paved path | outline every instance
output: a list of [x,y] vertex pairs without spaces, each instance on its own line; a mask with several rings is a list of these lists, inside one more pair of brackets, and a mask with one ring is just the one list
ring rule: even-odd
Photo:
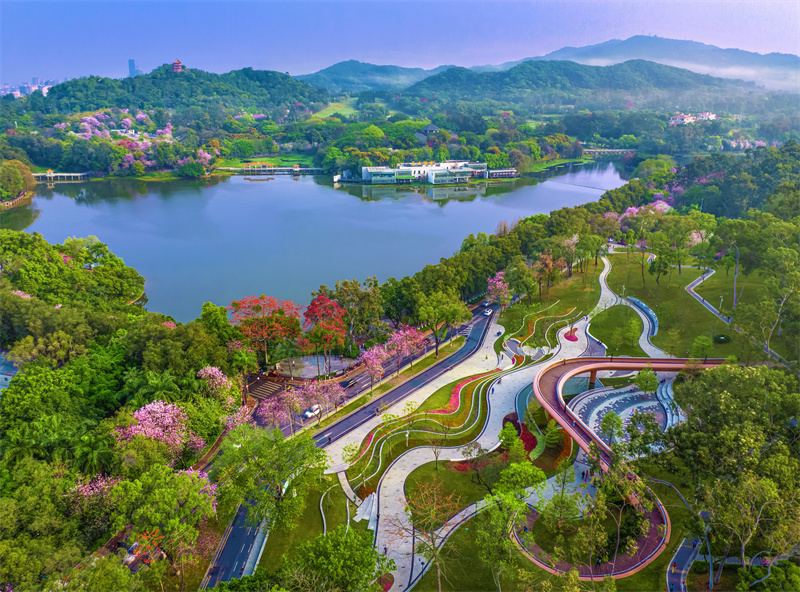
[[[377,490],[380,518],[376,534],[376,545],[380,550],[384,545],[389,548],[388,556],[396,561],[397,569],[393,573],[395,580],[392,590],[406,589],[409,583],[421,574],[423,560],[413,554],[411,537],[396,535],[397,527],[390,529],[389,525],[409,525],[405,511],[406,501],[404,491],[405,480],[412,471],[424,464],[435,461],[435,457],[430,447],[421,447],[408,451],[395,460],[382,477]],[[549,362],[543,362],[512,371],[502,376],[502,383],[494,381],[489,399],[489,413],[483,431],[476,440],[485,450],[493,450],[499,446],[498,434],[502,428],[502,421],[506,414],[514,411],[517,393],[530,384],[536,375]],[[573,342],[563,339],[567,326],[558,331],[559,348],[553,359],[562,359],[578,355],[587,348],[587,339],[584,330],[587,321],[583,320],[574,324],[579,328],[578,341]],[[464,460],[460,447],[445,448],[439,460]],[[478,372],[465,372],[459,367],[448,377],[443,377],[443,384]],[[463,364],[481,364],[481,351]],[[422,401],[434,391],[430,391],[421,396]],[[465,514],[468,510],[463,510],[460,514]]]

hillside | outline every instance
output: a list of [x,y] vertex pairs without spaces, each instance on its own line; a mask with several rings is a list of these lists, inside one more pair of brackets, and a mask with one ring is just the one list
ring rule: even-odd
[[336,92],[348,91],[357,92],[372,90],[401,89],[453,66],[442,66],[429,70],[389,65],[376,65],[352,60],[336,63],[329,67],[314,73],[295,76],[296,79],[311,84]]
[[541,61],[566,60],[586,65],[606,66],[637,59],[645,60],[724,78],[740,79],[759,83],[769,89],[800,92],[800,57],[794,55],[774,53],[764,55],[737,49],[725,49],[697,42],[639,35],[625,40],[611,40],[599,44],[582,47],[566,47],[542,56],[523,59],[493,66],[478,66],[471,68],[478,72],[500,71],[507,70],[525,61]]
[[47,105],[55,107],[61,112],[72,112],[92,110],[111,106],[142,109],[163,108],[183,108],[194,106],[205,108],[215,106],[271,109],[300,102],[305,105],[326,102],[329,96],[327,91],[278,72],[257,70],[247,68],[222,74],[215,74],[191,68],[180,73],[173,73],[171,65],[166,64],[150,73],[132,78],[116,79],[91,76],[73,80],[52,87],[44,100]]
[[404,91],[404,97],[432,98],[437,95],[439,101],[454,100],[477,101],[488,98],[506,104],[522,103],[533,105],[569,104],[589,108],[621,108],[632,102],[638,107],[659,107],[667,109],[701,109],[722,108],[729,103],[753,94],[753,85],[726,80],[641,60],[633,60],[625,63],[606,67],[588,66],[566,61],[526,61],[506,71],[481,73],[465,68],[453,68],[419,82]]

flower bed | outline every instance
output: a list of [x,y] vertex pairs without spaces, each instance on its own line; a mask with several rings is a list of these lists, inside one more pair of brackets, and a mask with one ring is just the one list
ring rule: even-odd
[[578,337],[576,335],[577,327],[573,327],[572,329],[565,334],[565,339],[572,342],[576,342],[578,341]]
[[521,432],[520,437],[522,440],[525,448],[526,454],[527,452],[530,456],[530,452],[536,448],[537,442],[537,438],[530,432],[525,424],[521,424]]

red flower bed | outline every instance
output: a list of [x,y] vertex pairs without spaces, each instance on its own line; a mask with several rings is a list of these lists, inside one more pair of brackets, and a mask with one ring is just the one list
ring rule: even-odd
[[465,472],[471,469],[468,463],[465,463],[461,462],[463,463],[458,463],[454,465],[454,467],[457,471],[464,472]]
[[390,590],[394,582],[394,576],[389,573],[380,576],[377,581],[378,584],[384,592]]
[[441,409],[430,411],[433,414],[448,414],[453,412],[458,409],[461,391],[463,387],[469,383],[477,380],[491,373],[486,374],[474,377],[468,377],[459,382],[451,391],[451,396],[446,406]]
[[525,424],[521,424],[521,433],[520,438],[522,439],[526,452],[530,453],[537,445],[537,438],[530,432]]
[[575,334],[577,330],[577,328],[575,327],[565,334],[565,339],[569,341],[574,342],[578,341],[578,339],[576,335]]

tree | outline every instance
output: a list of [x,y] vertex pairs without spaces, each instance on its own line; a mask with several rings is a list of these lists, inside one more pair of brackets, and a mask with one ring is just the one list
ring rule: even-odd
[[424,338],[422,333],[414,327],[402,326],[399,330],[392,334],[385,346],[386,350],[394,355],[397,363],[397,374],[399,375],[401,361],[405,356],[409,356],[410,365],[413,369],[413,356],[424,350]]
[[645,393],[655,393],[658,387],[658,379],[656,374],[652,369],[649,363],[644,369],[640,370],[634,380],[634,384],[637,388]]
[[540,515],[545,524],[552,532],[563,533],[565,525],[577,519],[580,515],[580,507],[575,492],[569,490],[575,481],[575,469],[565,461],[556,466],[556,472],[554,476],[553,493],[549,499],[545,500],[540,508]]
[[330,291],[323,285],[319,293],[325,293],[329,297],[337,302],[344,312],[343,321],[346,327],[350,343],[354,343],[357,335],[373,335],[378,329],[381,324],[381,318],[383,314],[381,291],[375,277],[370,277],[365,280],[363,284],[356,280],[337,281],[334,291]]
[[50,592],[62,591],[67,592],[81,592],[85,590],[113,590],[121,592],[133,592],[141,589],[141,575],[137,573],[132,573],[130,568],[122,562],[122,558],[116,555],[97,556],[93,554],[78,566],[69,570],[58,579],[47,584],[44,589]]
[[690,354],[691,358],[705,358],[712,353],[714,345],[712,339],[705,335],[701,335],[696,337],[691,347]]
[[370,389],[371,393],[374,386],[374,382],[382,377],[384,373],[383,363],[389,355],[382,344],[376,344],[363,353],[359,357],[358,362],[363,364],[366,372],[370,379]]
[[229,514],[239,504],[251,500],[246,506],[248,523],[254,525],[264,522],[266,528],[288,529],[302,513],[309,488],[316,484],[327,465],[327,454],[315,446],[311,433],[305,432],[287,440],[279,430],[269,431],[244,424],[230,433],[221,446],[217,467],[221,476],[219,480],[219,496],[221,505]]
[[418,297],[421,291],[417,280],[406,276],[399,281],[392,277],[388,278],[386,282],[380,287],[383,307],[385,314],[397,329],[405,318],[415,318],[417,309],[417,303]]
[[435,357],[438,358],[438,349],[448,325],[448,320],[457,318],[452,314],[460,300],[457,296],[451,293],[435,292],[429,295],[421,295],[418,302],[418,313],[420,321],[423,323],[423,327],[431,331],[435,345]]
[[305,325],[308,329],[307,335],[310,342],[322,348],[327,370],[327,374],[331,374],[330,355],[331,350],[344,344],[345,336],[344,318],[345,312],[339,305],[324,294],[319,294],[312,301],[304,313]]
[[563,437],[561,428],[554,419],[550,419],[544,431],[545,440],[547,447],[553,447],[558,446],[561,442]]
[[491,569],[496,586],[501,591],[501,575],[515,563],[514,556],[515,546],[509,535],[510,530],[517,527],[523,520],[527,507],[526,498],[533,492],[541,493],[546,481],[545,473],[528,461],[513,463],[503,470],[495,494],[485,497],[483,503],[485,509],[476,518],[476,539],[481,560]]
[[389,559],[373,547],[372,535],[340,525],[336,529],[298,546],[296,558],[288,562],[286,569],[292,588],[304,592],[314,592],[322,590],[341,591],[353,590],[376,591],[380,589],[376,581],[383,574],[396,569],[394,560]]
[[438,460],[441,453],[447,445],[448,437],[453,428],[447,423],[443,423],[447,420],[443,419],[440,422],[436,422],[428,432],[429,434],[428,439],[431,449],[431,450],[435,457],[435,467],[438,471]]
[[517,257],[509,266],[506,271],[506,279],[508,282],[509,288],[515,292],[522,294],[526,294],[528,299],[528,306],[532,305],[532,298],[535,292],[537,281],[537,277],[533,268],[527,265],[522,257]]
[[287,339],[295,339],[301,335],[300,309],[294,302],[261,295],[260,297],[251,296],[231,303],[230,309],[233,313],[233,320],[240,328],[243,334],[253,345],[264,353],[265,364],[269,363],[269,348]]
[[429,482],[420,483],[414,494],[406,498],[405,516],[390,519],[387,529],[391,536],[406,539],[415,537],[415,552],[425,559],[427,563],[436,568],[438,589],[441,592],[441,579],[443,575],[446,580],[449,569],[449,562],[457,550],[452,544],[444,545],[446,534],[440,527],[461,508],[460,499],[455,493],[445,494],[439,481],[435,479]]
[[493,276],[488,279],[488,298],[495,301],[501,305],[501,309],[510,302],[511,296],[508,283],[505,280],[505,271],[499,271]]
[[176,472],[166,466],[157,464],[134,481],[122,481],[113,488],[110,495],[110,505],[114,514],[114,529],[119,530],[131,523],[137,536],[156,529],[165,537],[162,546],[174,564],[179,547],[185,542],[192,544],[199,534],[198,526],[201,520],[216,515],[216,485],[211,484],[205,472],[189,470]]
[[624,425],[622,418],[613,411],[609,411],[603,418],[601,422],[600,429],[601,433],[609,437],[610,443],[614,443],[617,439],[621,437],[623,433]]

